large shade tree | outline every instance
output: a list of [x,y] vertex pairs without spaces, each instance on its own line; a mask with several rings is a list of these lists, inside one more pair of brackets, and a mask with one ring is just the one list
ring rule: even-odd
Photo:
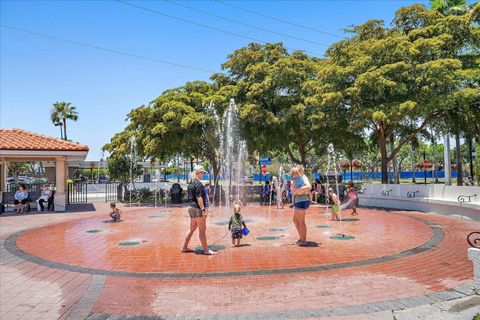
[[280,152],[288,155],[290,161],[307,166],[314,164],[318,156],[325,153],[326,145],[330,142],[342,142],[339,134],[346,125],[346,114],[340,109],[332,107],[328,100],[331,97],[320,97],[315,93],[322,90],[322,85],[318,83],[318,69],[322,67],[322,60],[310,57],[299,51],[291,53],[280,43],[260,45],[254,42],[245,47],[237,50],[229,55],[229,60],[222,65],[227,74],[216,74],[212,78],[234,97],[239,107],[243,135],[247,142],[249,151],[255,151],[262,155],[273,154]]
[[[439,125],[444,128],[444,131],[453,133],[455,137],[457,181],[457,185],[463,185],[463,161],[461,155],[461,143],[460,139],[463,135],[469,141],[471,142],[480,125],[479,121],[480,111],[478,104],[479,96],[478,88],[480,84],[480,71],[478,67],[478,61],[474,61],[479,58],[478,50],[474,51],[463,48],[452,53],[460,59],[465,70],[465,81],[461,83],[461,87],[467,89],[457,93],[453,96],[452,107],[447,111],[445,121]],[[468,14],[471,21],[479,22],[478,17],[478,8],[480,8],[480,4],[467,5],[467,1],[463,0],[432,0],[430,8],[440,13],[445,16],[452,15],[464,15]]]
[[[478,61],[473,59],[468,66],[458,55],[467,50],[474,55],[478,53],[479,37],[478,26],[471,23],[469,14],[445,17],[437,12],[428,10],[422,5],[414,5],[397,11],[393,28],[385,28],[383,21],[372,20],[352,29],[352,37],[335,44],[328,49],[329,65],[324,70],[324,82],[333,82],[330,94],[335,97],[338,107],[349,106],[352,112],[351,126],[355,128],[366,128],[366,132],[378,137],[381,159],[382,183],[388,183],[388,162],[392,160],[405,144],[410,142],[429,124],[440,119],[455,105],[455,96],[463,94],[471,96],[477,89],[464,85],[472,78],[471,67],[478,68]],[[389,153],[387,148],[392,138],[397,139],[393,149]]]
[[187,82],[184,86],[165,91],[148,105],[139,107],[131,111],[127,117],[130,122],[124,130],[113,137],[110,143],[104,146],[105,150],[116,153],[124,153],[129,151],[131,136],[135,137],[139,156],[166,162],[178,155],[188,158],[198,157],[207,159],[211,164],[216,178],[220,170],[220,166],[218,150],[220,142],[219,137],[216,133],[217,129],[213,109],[217,111],[216,113],[221,115],[226,105],[226,98],[220,95],[214,85],[201,81]]

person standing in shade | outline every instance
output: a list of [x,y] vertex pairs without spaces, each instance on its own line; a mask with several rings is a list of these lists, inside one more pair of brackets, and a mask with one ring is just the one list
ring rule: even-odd
[[207,243],[206,229],[207,209],[205,205],[207,202],[205,189],[201,181],[205,171],[202,165],[196,165],[191,175],[191,181],[188,186],[188,196],[189,206],[188,211],[190,218],[190,226],[186,234],[182,250],[183,253],[195,251],[187,247],[194,232],[198,227],[199,231],[199,238],[203,249],[203,253],[207,255],[212,255],[217,254],[217,252],[210,250]]

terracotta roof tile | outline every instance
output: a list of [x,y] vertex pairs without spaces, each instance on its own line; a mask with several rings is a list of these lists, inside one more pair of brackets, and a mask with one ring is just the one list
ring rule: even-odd
[[78,143],[67,141],[61,139],[40,134],[21,129],[0,129],[0,150],[14,150],[37,151],[87,151],[90,149],[86,146]]

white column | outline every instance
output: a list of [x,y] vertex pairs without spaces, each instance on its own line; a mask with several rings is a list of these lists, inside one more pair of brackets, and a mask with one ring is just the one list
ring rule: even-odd
[[445,181],[445,185],[450,185],[452,184],[451,175],[451,171],[450,150],[450,146],[449,133],[447,132],[444,136],[444,165]]
[[55,205],[55,211],[66,211],[67,195],[66,185],[67,173],[67,164],[63,156],[56,159],[55,167],[56,169],[56,190],[54,199]]

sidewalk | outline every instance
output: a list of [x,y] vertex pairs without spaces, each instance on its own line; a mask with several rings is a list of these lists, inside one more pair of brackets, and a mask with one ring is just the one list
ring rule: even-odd
[[375,320],[454,320],[472,320],[476,315],[480,315],[480,294],[473,294],[473,295],[448,301],[401,310],[380,312],[373,315]]

